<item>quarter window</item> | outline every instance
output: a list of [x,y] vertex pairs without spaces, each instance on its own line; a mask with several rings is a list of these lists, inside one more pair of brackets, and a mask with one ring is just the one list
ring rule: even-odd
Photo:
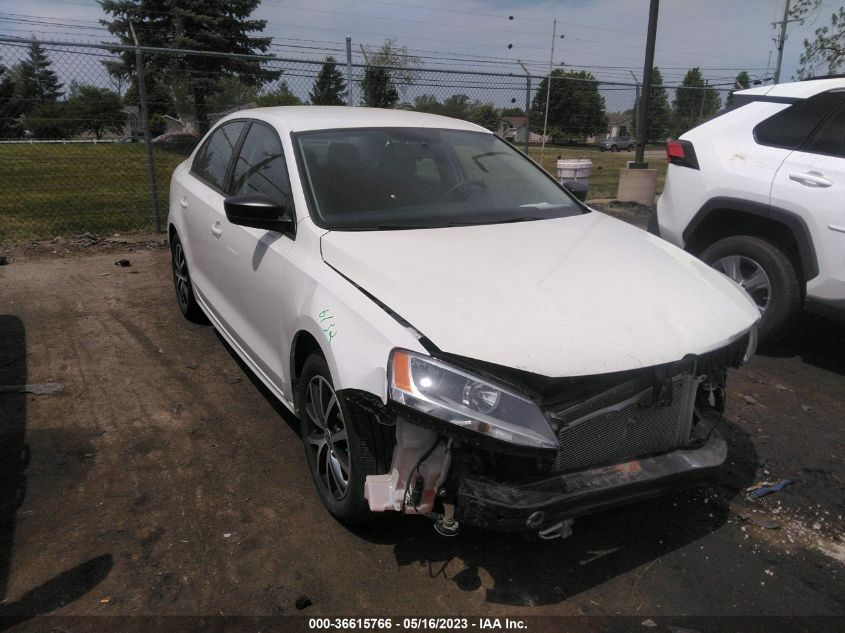
[[242,120],[225,124],[213,132],[209,138],[200,149],[194,159],[191,170],[193,174],[213,187],[222,191],[224,188],[227,170],[234,148],[245,124]]
[[754,128],[754,135],[757,142],[764,145],[794,150],[801,146],[813,130],[824,118],[827,114],[841,99],[840,94],[828,92],[797,102],[760,123]]
[[254,122],[248,131],[235,165],[231,189],[233,194],[263,193],[277,203],[290,207],[291,191],[287,169],[281,144],[276,133],[270,127]]
[[822,124],[807,144],[802,150],[806,152],[842,158],[845,158],[845,104],[839,106],[835,112]]

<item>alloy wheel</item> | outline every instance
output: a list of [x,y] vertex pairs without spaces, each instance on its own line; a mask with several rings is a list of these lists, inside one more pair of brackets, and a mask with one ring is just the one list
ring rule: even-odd
[[308,422],[307,437],[307,445],[313,456],[317,477],[321,484],[332,497],[338,500],[343,499],[349,489],[350,472],[349,441],[345,422],[338,398],[331,384],[322,375],[315,375],[307,385],[305,402],[305,414]]
[[736,255],[731,255],[720,258],[713,262],[712,266],[740,285],[753,299],[761,314],[765,312],[771,298],[771,281],[763,267],[754,260],[744,256]]
[[177,242],[173,245],[172,266],[177,297],[181,307],[186,310],[190,300],[190,279],[186,260],[181,242]]

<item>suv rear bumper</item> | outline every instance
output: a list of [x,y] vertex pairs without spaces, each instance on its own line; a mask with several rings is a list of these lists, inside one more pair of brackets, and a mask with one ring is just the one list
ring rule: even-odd
[[681,449],[662,455],[644,458],[620,464],[554,475],[526,483],[509,485],[468,477],[461,482],[457,495],[456,518],[465,523],[502,531],[542,531],[564,520],[657,496],[695,482],[717,470],[725,462],[727,455],[727,443],[714,431],[707,443],[695,449]]

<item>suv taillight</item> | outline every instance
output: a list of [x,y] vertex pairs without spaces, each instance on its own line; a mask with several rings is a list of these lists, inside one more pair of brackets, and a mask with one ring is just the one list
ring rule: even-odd
[[667,158],[668,162],[675,165],[682,166],[694,169],[699,169],[699,165],[697,159],[692,143],[683,139],[678,141],[668,141],[666,146]]

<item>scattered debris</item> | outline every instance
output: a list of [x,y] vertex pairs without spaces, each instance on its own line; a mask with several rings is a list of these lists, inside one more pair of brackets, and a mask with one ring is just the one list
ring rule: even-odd
[[750,522],[759,527],[766,529],[781,529],[781,524],[777,521],[760,515],[754,512],[746,511],[741,509],[735,508],[737,514],[741,520]]
[[122,267],[129,267],[131,266],[131,262],[127,259],[121,259],[116,262],[115,261],[115,265]]
[[789,389],[785,386],[781,384],[776,384],[774,388],[780,391],[785,391]]
[[111,601],[112,600],[110,596],[107,596],[102,598],[98,601],[102,604],[109,604]]
[[742,394],[741,397],[747,404],[752,405],[756,405],[757,403],[756,399],[752,396],[750,395]]
[[224,533],[223,536],[224,539],[229,539],[232,535],[232,533]]
[[38,384],[15,385],[9,386],[0,386],[0,393],[29,393],[35,395],[50,395],[63,392],[65,386],[61,383],[40,383]]
[[182,407],[182,405],[181,401],[174,401],[173,406],[172,404],[171,410],[174,415],[178,414]]
[[194,370],[198,368],[199,367],[199,363],[195,362],[185,365],[186,368]]
[[753,498],[759,498],[779,491],[792,483],[793,480],[785,479],[776,484],[760,487],[753,491],[750,496]]
[[295,606],[297,610],[302,610],[312,605],[313,603],[309,597],[305,596],[300,596],[302,597],[297,598],[295,602]]
[[812,408],[806,405],[802,405],[801,407],[804,412],[809,412],[811,409]]
[[770,576],[774,576],[774,572],[771,570],[767,569],[763,571]]
[[109,273],[101,273],[97,276],[103,277],[104,276],[108,276],[111,274]]
[[657,625],[654,621],[650,619],[647,619],[641,622],[642,626],[651,628],[652,627],[656,627]]

